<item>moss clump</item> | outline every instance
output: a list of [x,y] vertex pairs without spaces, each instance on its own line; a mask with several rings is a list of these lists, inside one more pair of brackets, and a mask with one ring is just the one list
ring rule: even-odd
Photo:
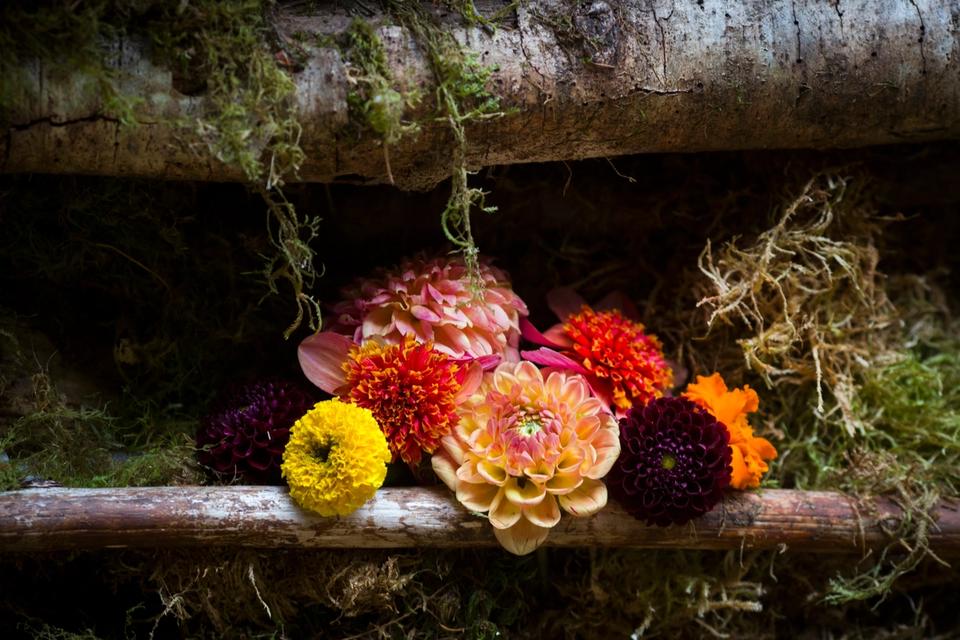
[[308,292],[318,275],[315,265],[315,254],[309,242],[317,236],[319,219],[300,216],[281,190],[286,178],[296,174],[305,158],[300,142],[302,129],[296,117],[295,82],[278,62],[267,42],[271,32],[265,16],[273,4],[272,0],[247,0],[225,3],[214,0],[164,5],[163,14],[146,29],[157,48],[158,56],[174,69],[203,86],[209,111],[193,122],[184,122],[220,161],[240,169],[269,207],[268,233],[275,250],[262,274],[271,293],[279,293],[279,283],[286,282],[291,288],[297,308],[296,318],[283,334],[288,338],[306,317],[311,328],[319,328],[321,311],[318,303]]
[[708,291],[699,304],[707,309],[708,345],[737,344],[743,356],[740,374],[744,379],[758,378],[769,388],[762,404],[770,426],[782,434],[774,483],[804,489],[841,489],[859,496],[890,495],[905,514],[890,532],[892,543],[880,553],[863,561],[856,571],[839,574],[824,597],[832,603],[881,598],[889,594],[896,580],[933,556],[926,540],[935,523],[931,515],[941,496],[957,494],[956,466],[960,463],[960,396],[953,390],[960,372],[955,324],[935,319],[944,312],[931,302],[931,287],[918,278],[887,279],[878,269],[881,228],[867,194],[849,178],[822,175],[812,179],[784,209],[776,224],[751,242],[731,241],[715,256],[709,241],[699,260]]
[[108,47],[124,36],[151,42],[153,58],[171,69],[182,90],[205,95],[205,112],[195,119],[177,121],[193,146],[200,147],[225,164],[237,168],[266,202],[273,223],[268,222],[268,234],[275,250],[262,273],[270,292],[277,293],[281,282],[289,284],[298,310],[286,337],[306,318],[313,329],[319,326],[320,306],[307,292],[318,278],[311,242],[316,236],[319,219],[300,216],[280,191],[286,178],[296,174],[305,157],[300,144],[301,127],[296,116],[295,83],[279,62],[269,42],[273,34],[265,17],[274,5],[273,0],[166,2],[159,3],[130,0],[101,0],[89,3],[42,2],[28,8],[13,2],[0,9],[0,77],[15,79],[0,88],[0,121],[8,114],[12,105],[27,98],[29,83],[15,81],[32,59],[88,84],[92,97],[99,98],[101,115],[129,124],[135,123],[138,97],[123,95],[118,88],[118,70],[108,65]]
[[383,44],[372,25],[356,17],[345,34],[344,47],[348,78],[352,86],[347,98],[352,120],[364,123],[382,139],[385,164],[389,181],[394,183],[389,157],[389,146],[398,143],[404,136],[416,133],[420,126],[415,122],[404,121],[404,114],[418,104],[421,95],[415,90],[397,90],[388,64]]
[[12,124],[13,107],[36,98],[33,94],[39,88],[31,77],[29,62],[40,59],[54,75],[72,76],[84,96],[99,98],[102,104],[102,115],[128,125],[136,123],[135,108],[140,101],[138,97],[123,95],[118,88],[117,71],[104,64],[103,42],[113,42],[125,33],[124,23],[138,12],[136,0],[95,0],[91,2],[73,3],[44,1],[32,2],[6,2],[0,9],[0,89],[0,124],[5,128]]
[[486,192],[479,188],[469,186],[469,173],[466,161],[467,143],[466,128],[469,124],[504,116],[498,98],[487,90],[486,85],[494,69],[483,65],[459,45],[450,32],[439,27],[419,3],[391,1],[386,4],[392,16],[412,33],[416,40],[426,51],[435,79],[435,107],[438,119],[448,124],[454,140],[451,174],[451,194],[441,215],[441,224],[445,235],[455,248],[463,253],[466,265],[476,287],[482,286],[479,274],[478,249],[473,237],[470,216],[474,207],[485,213],[496,212],[496,207],[486,205]]
[[[877,231],[869,206],[857,192],[848,188],[848,179],[838,176],[823,176],[811,179],[785,209],[776,224],[745,247],[730,241],[715,257],[709,240],[698,263],[709,285],[698,305],[708,309],[707,329],[723,324],[740,326],[747,335],[738,339],[748,371],[756,371],[768,386],[815,383],[817,394],[815,412],[822,420],[839,409],[839,421],[850,436],[865,429],[852,408],[858,374],[884,361],[897,346],[895,311],[886,295],[882,275],[877,270],[878,254],[873,237]],[[832,395],[832,406],[828,406],[827,391]]]

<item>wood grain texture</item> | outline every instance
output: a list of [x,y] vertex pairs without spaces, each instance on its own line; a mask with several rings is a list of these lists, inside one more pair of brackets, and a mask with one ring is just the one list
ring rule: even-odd
[[[210,545],[273,548],[341,548],[485,547],[497,545],[487,520],[467,511],[443,488],[387,488],[350,517],[324,518],[303,511],[292,501],[284,487],[172,487],[104,489],[31,489],[0,494],[0,551],[18,551],[121,547],[192,547]],[[613,501],[595,517],[580,519],[564,514],[545,544],[560,547],[603,547],[728,549],[785,548],[813,552],[857,553],[886,544],[901,510],[886,498],[858,504],[846,495],[830,492],[770,490],[732,494],[713,511],[688,526],[662,528],[646,526],[628,515]],[[937,529],[931,534],[930,545],[937,553],[948,556],[960,554],[960,502],[947,500],[939,506]]]
[[[780,148],[840,148],[960,138],[960,10],[955,0],[708,0],[680,2],[673,0],[545,0],[520,4],[500,29],[473,28],[438,3],[423,3],[476,59],[495,70],[487,85],[509,116],[468,126],[466,160],[471,168],[502,164],[564,160],[638,153]],[[14,106],[9,129],[0,139],[0,171],[97,174],[197,180],[240,180],[241,173],[206,154],[175,122],[194,119],[212,109],[208,96],[183,93],[169,70],[152,65],[145,43],[127,40],[114,44],[104,57],[116,68],[120,92],[141,97],[137,127],[122,127],[92,92],[79,92],[77,76],[37,63],[23,68],[32,85],[31,97]],[[348,64],[337,47],[308,45],[304,65],[292,73],[306,159],[297,178],[304,181],[373,183],[389,181],[380,137],[350,121]],[[421,123],[420,135],[406,137],[389,151],[396,186],[406,189],[427,189],[450,175],[452,140],[448,125],[436,118],[429,98],[406,116]],[[432,96],[434,80],[423,46],[372,3],[366,16],[384,43],[388,63],[398,88]],[[319,2],[306,14],[301,3],[280,3],[271,20],[279,41],[324,42],[350,28],[352,3]],[[477,4],[489,13],[502,10],[504,3],[491,0]]]

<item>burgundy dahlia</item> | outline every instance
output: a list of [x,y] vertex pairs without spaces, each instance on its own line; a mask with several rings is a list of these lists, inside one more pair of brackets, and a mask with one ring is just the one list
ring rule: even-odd
[[311,409],[315,401],[310,390],[294,382],[282,380],[266,380],[229,388],[215,402],[210,413],[201,419],[197,436],[198,458],[200,462],[224,479],[240,479],[246,482],[262,484],[281,484],[280,466],[283,451],[289,438],[289,428]]
[[620,422],[621,454],[608,479],[612,493],[634,517],[646,520],[649,525],[683,524],[711,510],[721,498],[725,488],[729,486],[732,470],[728,430],[705,410],[685,398],[663,397],[651,401],[644,406],[634,406]]

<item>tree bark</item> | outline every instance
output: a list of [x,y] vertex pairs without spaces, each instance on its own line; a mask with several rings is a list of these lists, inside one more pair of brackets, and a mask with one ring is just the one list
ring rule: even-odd
[[[0,551],[22,551],[113,547],[180,547],[217,545],[274,548],[337,548],[488,547],[497,545],[488,521],[465,510],[445,488],[382,488],[369,503],[347,518],[322,518],[297,507],[284,488],[232,486],[101,489],[33,489],[0,494]],[[629,516],[614,500],[592,518],[574,518],[565,513],[545,544],[560,547],[604,547],[730,549],[788,548],[792,550],[855,554],[887,544],[902,514],[899,508],[886,498],[860,503],[843,494],[811,491],[770,490],[730,494],[716,509],[686,526],[649,527]],[[942,556],[960,555],[960,503],[944,501],[936,514],[938,521],[929,538],[930,549]]]
[[[507,116],[468,126],[466,162],[472,168],[500,164],[577,159],[637,153],[775,148],[837,148],[958,138],[960,131],[960,9],[952,0],[553,0],[519,4],[509,22],[496,30],[464,26],[458,15],[441,16],[441,21],[481,63],[496,67],[487,88],[499,97]],[[14,121],[0,145],[1,171],[98,174],[208,180],[240,180],[240,173],[215,161],[171,122],[205,112],[205,97],[181,95],[170,71],[153,66],[140,42],[122,42],[111,53],[112,62],[121,72],[121,91],[143,97],[138,127],[124,127],[105,116],[97,98],[79,90],[78,78],[59,76],[39,63],[29,70],[38,95],[15,108]],[[306,160],[297,179],[305,181],[386,182],[389,175],[378,135],[349,121],[347,66],[336,47],[311,46],[304,69],[294,72]],[[388,150],[395,184],[406,189],[429,188],[450,174],[453,143],[447,124],[437,119],[429,98],[418,112],[407,115],[421,122],[420,134],[406,137]],[[433,78],[424,50],[405,29],[373,14],[398,88],[420,86],[423,96],[432,97]],[[281,40],[335,34],[346,30],[353,18],[332,2],[313,15],[298,15],[282,6],[273,19]],[[491,1],[479,5],[485,10],[504,5]]]

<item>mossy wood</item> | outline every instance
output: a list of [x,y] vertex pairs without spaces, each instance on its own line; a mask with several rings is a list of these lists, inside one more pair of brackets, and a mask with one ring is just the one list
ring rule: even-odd
[[[498,15],[497,23],[424,4],[477,62],[493,70],[486,87],[498,101],[502,117],[480,118],[467,125],[465,157],[467,167],[653,152],[761,148],[830,148],[957,138],[960,134],[960,44],[955,3],[950,0],[858,0],[690,1],[609,0],[585,3],[549,1],[506,7],[501,2],[477,2],[481,15]],[[306,156],[295,179],[310,181],[393,182],[404,188],[427,188],[450,175],[453,142],[449,121],[439,115],[428,48],[386,11],[371,8],[362,16],[382,44],[386,67],[378,76],[405,135],[386,136],[357,115],[371,111],[356,103],[370,88],[358,87],[356,64],[343,37],[357,20],[343,3],[301,3],[280,3],[270,17],[276,56],[291,72],[302,133],[299,142]],[[136,126],[125,126],[77,76],[38,62],[24,69],[30,98],[15,103],[7,135],[0,140],[0,170],[140,176],[210,180],[243,180],[243,171],[215,160],[183,129],[183,123],[211,110],[208,97],[151,61],[148,47],[136,39],[125,39],[104,56],[115,69],[119,92],[136,98]]]
[[[284,488],[237,486],[102,489],[33,489],[0,494],[0,550],[19,551],[115,547],[157,547],[218,545],[272,548],[332,548],[491,547],[497,544],[487,520],[465,511],[445,489],[385,488],[355,514],[341,518],[322,518],[298,508]],[[649,527],[627,515],[615,502],[592,518],[565,517],[551,532],[547,545],[563,547],[604,547],[730,549],[786,548],[794,550],[856,554],[891,543],[886,531],[895,530],[903,513],[893,502],[883,499],[859,503],[844,494],[818,491],[770,490],[732,494],[718,507],[687,527]],[[947,500],[937,510],[937,529],[930,534],[929,547],[942,556],[960,555],[960,504]]]

